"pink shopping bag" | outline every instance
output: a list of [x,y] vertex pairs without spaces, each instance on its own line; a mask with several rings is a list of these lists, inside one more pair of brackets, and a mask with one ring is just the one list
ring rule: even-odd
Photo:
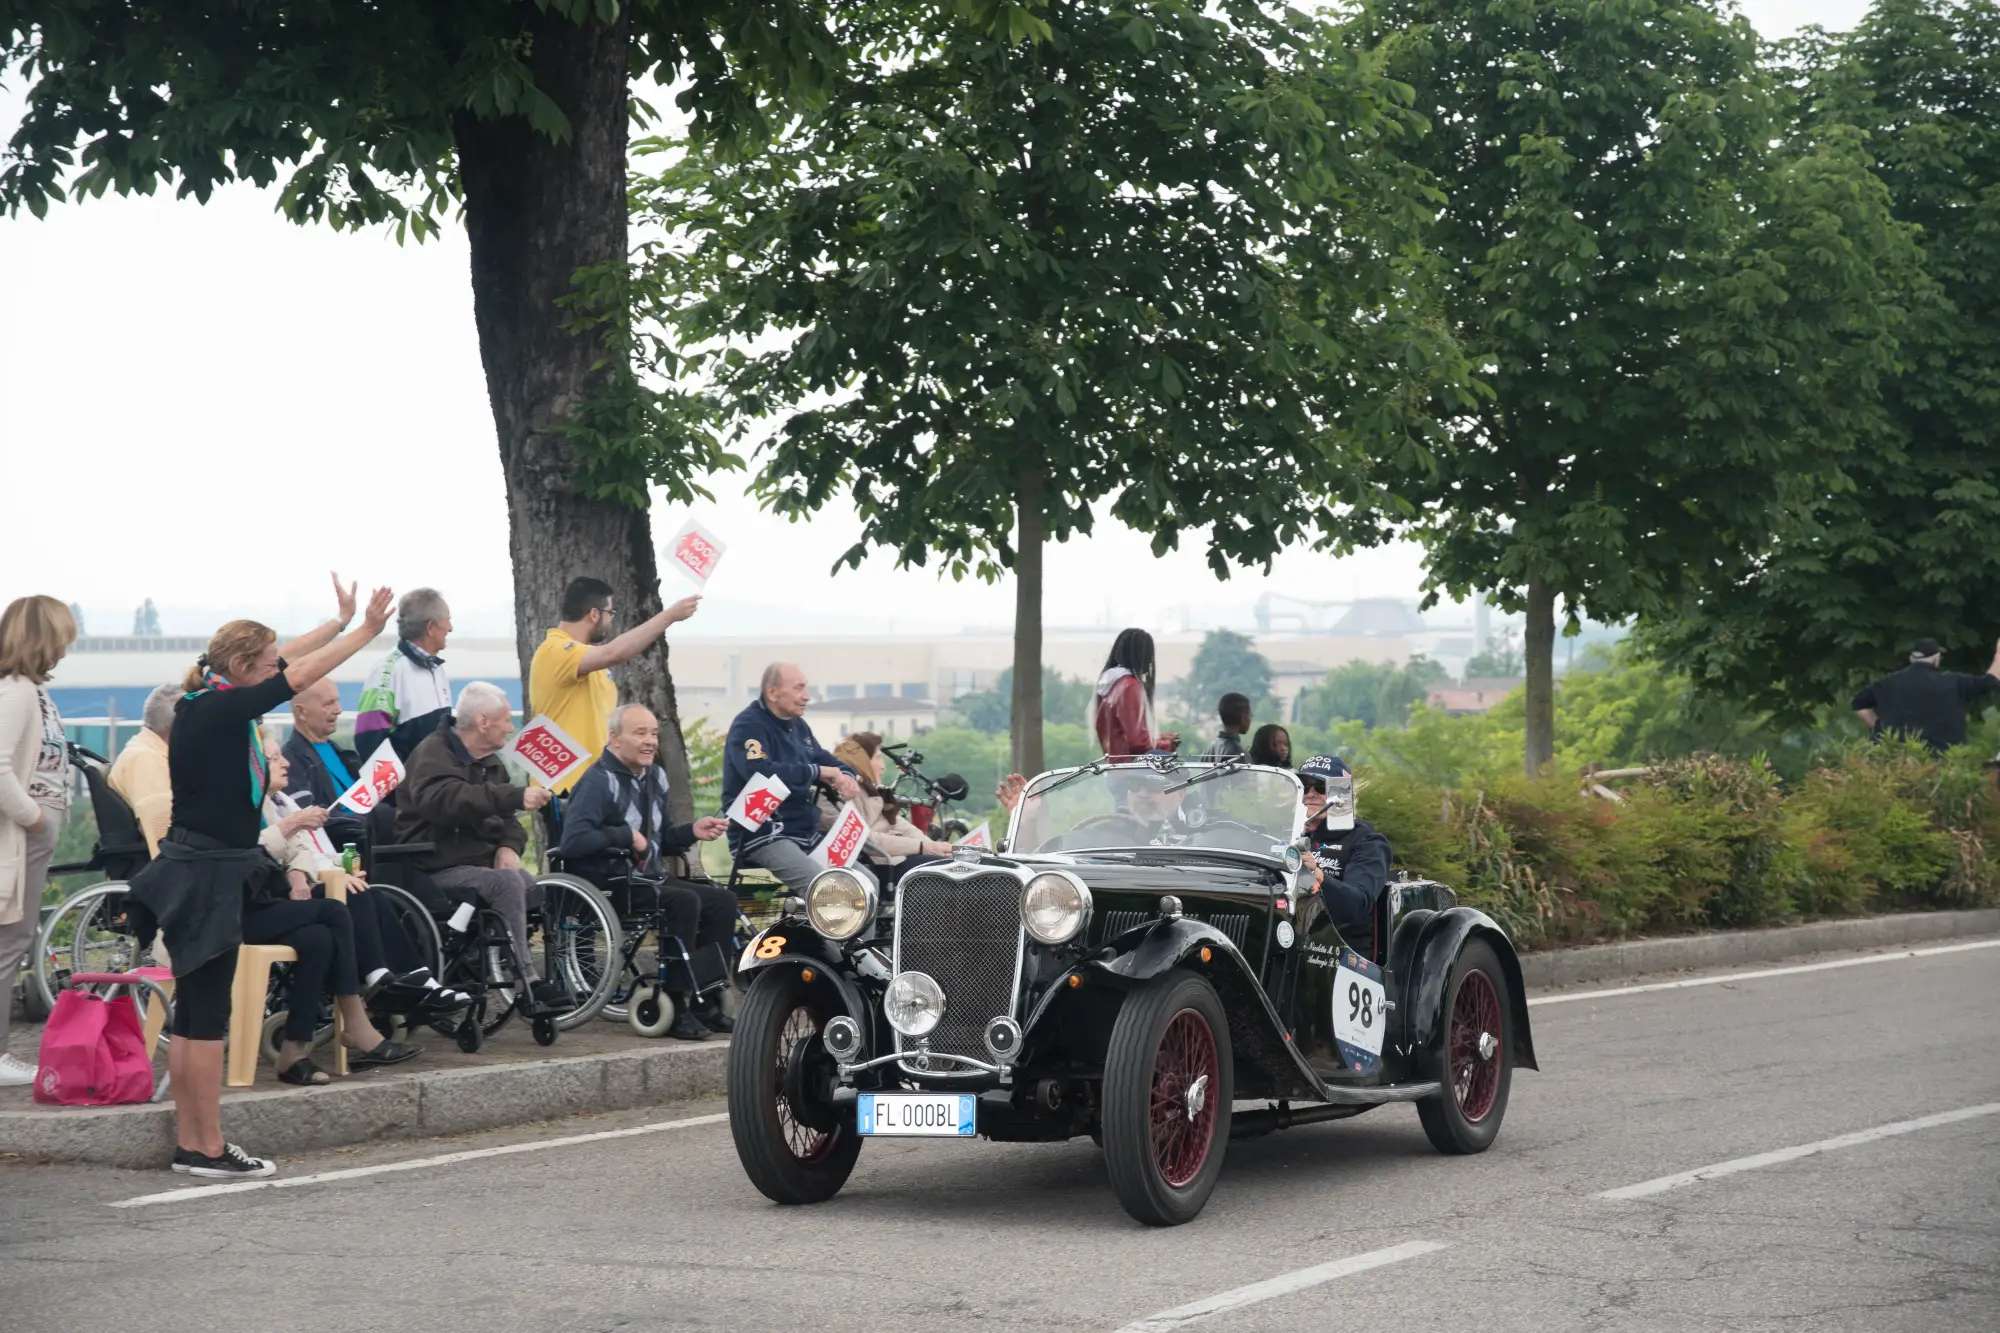
[[129,994],[109,1000],[79,989],[66,989],[58,995],[56,1007],[44,1031],[33,1097],[39,1103],[67,1105],[105,1105],[148,1102],[154,1087],[152,1069],[136,1004]]

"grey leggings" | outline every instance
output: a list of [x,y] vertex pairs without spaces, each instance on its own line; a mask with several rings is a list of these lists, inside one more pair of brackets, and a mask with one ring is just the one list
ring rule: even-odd
[[[32,947],[40,925],[42,896],[48,869],[65,820],[66,808],[42,803],[44,818],[40,829],[27,833],[25,868],[20,920],[0,926],[0,1054],[6,1051],[11,1025],[13,993],[21,964]],[[23,1057],[33,1064],[33,1056]]]

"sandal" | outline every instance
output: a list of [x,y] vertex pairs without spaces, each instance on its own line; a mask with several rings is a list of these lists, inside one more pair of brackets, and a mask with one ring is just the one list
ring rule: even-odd
[[412,1059],[421,1053],[421,1048],[409,1046],[385,1039],[369,1051],[351,1051],[349,1055],[349,1069],[355,1070],[393,1065]]
[[296,1086],[318,1086],[330,1083],[330,1077],[308,1057],[302,1058],[286,1068],[278,1071],[277,1077],[281,1082]]

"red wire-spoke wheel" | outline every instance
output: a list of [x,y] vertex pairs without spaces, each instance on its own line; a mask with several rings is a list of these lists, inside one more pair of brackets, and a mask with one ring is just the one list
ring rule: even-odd
[[1156,1164],[1169,1187],[1184,1188],[1200,1171],[1206,1161],[1213,1136],[1215,1109],[1213,1094],[1218,1082],[1219,1070],[1213,1033],[1204,1016],[1191,1008],[1175,1013],[1160,1041],[1153,1074],[1151,1105],[1151,1138]]
[[1513,1060],[1507,976],[1491,943],[1475,937],[1467,942],[1452,965],[1436,1055],[1437,1079],[1442,1085],[1438,1094],[1418,1101],[1420,1120],[1433,1145],[1449,1155],[1482,1152],[1496,1138],[1508,1098]]
[[728,1054],[729,1120],[738,1156],[753,1184],[767,1197],[784,1205],[820,1202],[835,1195],[852,1173],[862,1142],[850,1110],[844,1114],[830,1099],[835,1066],[820,1037],[825,1025],[839,1011],[837,993],[822,979],[808,984],[797,966],[777,965],[757,972],[738,1015]]
[[1226,1016],[1215,990],[1203,974],[1179,968],[1130,992],[1121,1005],[1108,1046],[1100,1107],[1100,1132],[1108,1174],[1123,1206],[1135,1219],[1150,1225],[1174,1225],[1193,1219],[1204,1205],[1218,1178],[1228,1138],[1233,1096],[1233,1069]]
[[1500,1046],[1504,1040],[1500,1003],[1491,980],[1483,972],[1475,970],[1465,974],[1454,1002],[1449,1043],[1452,1090],[1460,1111],[1468,1122],[1478,1123],[1492,1111],[1499,1084],[1500,1068]]

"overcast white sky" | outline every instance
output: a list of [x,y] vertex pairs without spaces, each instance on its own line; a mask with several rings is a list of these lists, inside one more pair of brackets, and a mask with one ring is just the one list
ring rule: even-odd
[[[149,595],[163,607],[168,633],[205,633],[229,614],[255,614],[301,625],[324,607],[327,567],[398,587],[432,583],[452,598],[461,631],[505,632],[511,600],[502,483],[477,349],[463,235],[400,248],[382,232],[343,234],[284,222],[268,194],[239,187],[203,206],[166,197],[94,200],[0,223],[0,602],[41,591],[84,604],[93,632],[126,632],[134,606]],[[734,473],[711,480],[718,501],[696,511],[731,547],[693,629],[949,629],[1011,622],[1011,586],[957,585],[880,560],[834,577],[827,568],[856,534],[852,515],[828,512],[802,531],[760,511]],[[1421,578],[1419,552],[1398,546],[1337,561],[1302,551],[1285,554],[1268,580],[1254,569],[1223,583],[1208,574],[1197,542],[1156,561],[1144,538],[1107,521],[1093,539],[1050,549],[1045,613],[1050,624],[1248,625],[1250,603],[1266,588],[1292,597],[1414,596]],[[1766,35],[1783,36],[1806,22],[1845,28],[1865,12],[1865,0],[1745,0],[1741,8]],[[18,91],[0,90],[0,139],[10,135],[19,114]],[[658,537],[672,533],[686,512],[661,506],[653,516]]]

